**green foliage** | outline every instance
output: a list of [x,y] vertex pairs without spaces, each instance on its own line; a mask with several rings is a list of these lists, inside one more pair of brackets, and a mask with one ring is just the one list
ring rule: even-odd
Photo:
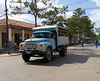
[[97,38],[97,40],[100,40],[100,28],[95,28],[96,32],[98,33]]
[[95,28],[96,32],[100,34],[100,28]]
[[[47,5],[47,2],[50,0],[31,0],[33,1],[28,0],[24,1],[23,0],[19,0],[15,1],[17,0],[13,0],[11,1],[12,5],[10,5],[10,9],[11,7],[13,9],[11,13],[16,15],[17,14],[30,14],[34,16],[35,18],[35,26],[37,26],[37,17],[41,17],[39,16],[43,13],[42,12],[46,10],[48,6],[47,6],[44,8],[39,8],[37,5],[38,2],[41,2],[45,5]],[[51,6],[51,3],[49,3],[49,6]],[[17,7],[17,5],[18,5],[18,6]]]
[[74,10],[73,14],[75,14],[73,16],[81,17],[81,16],[86,14],[85,10],[80,9],[82,8],[77,8],[79,9]]
[[100,35],[97,35],[97,40],[100,40]]
[[67,10],[68,12],[67,8],[69,7],[65,6],[61,7],[63,8],[56,7],[52,7],[52,10],[50,10],[42,14],[41,18],[45,18],[46,20],[42,22],[44,25],[58,25],[63,26],[65,22],[65,18],[60,14],[65,14],[66,12]]
[[[51,3],[47,4],[47,2],[50,0],[31,0],[33,1],[27,0],[23,2],[23,0],[12,0],[11,4],[12,2],[13,4],[15,3],[18,5],[10,5],[10,7],[14,10],[10,13],[15,14],[30,14],[34,16],[35,18],[35,26],[37,26],[37,16],[38,18],[42,18],[46,19],[42,22],[44,25],[53,25],[66,26],[68,28],[69,32],[69,35],[71,39],[74,35],[78,35],[79,34],[84,36],[84,38],[87,37],[96,37],[96,35],[93,30],[94,26],[95,23],[91,23],[93,22],[89,19],[89,17],[84,14],[86,14],[85,10],[83,10],[80,8],[79,8],[75,10],[74,9],[73,16],[70,18],[66,19],[66,17],[64,17],[66,13],[68,10],[67,11],[68,6],[63,6],[62,8],[60,7],[56,7],[52,6],[52,4]],[[41,1],[46,7],[45,8],[43,7],[44,8],[39,8],[37,5],[38,1],[39,2]],[[95,30],[97,31],[96,32],[100,33],[100,28],[99,28]],[[47,8],[53,8],[51,9],[47,11],[46,12]]]
[[87,36],[91,38],[90,39],[94,41],[97,40],[97,36],[95,32],[93,31],[95,30],[91,30],[91,32],[89,36]]
[[74,37],[72,36],[75,35],[79,34],[84,36],[84,39],[86,37],[90,37],[91,35],[92,34],[93,34],[92,30],[94,27],[94,23],[92,23],[88,16],[85,16],[85,10],[83,10],[80,8],[76,9],[73,13],[74,14],[70,19],[69,17],[66,21],[66,25],[69,31],[70,38]]

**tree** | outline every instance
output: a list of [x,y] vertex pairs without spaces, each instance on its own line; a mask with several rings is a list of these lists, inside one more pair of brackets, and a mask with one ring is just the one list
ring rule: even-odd
[[80,33],[84,35],[84,37],[90,37],[92,32],[93,27],[94,29],[94,24],[96,23],[92,23],[92,22],[89,18],[88,16],[84,16],[80,18],[82,19],[81,20],[82,24],[80,25],[82,25],[80,31],[81,32],[83,33]]
[[100,28],[95,28],[96,32],[100,34]]
[[94,41],[97,40],[97,36],[95,32],[94,31],[93,29],[90,34],[90,39]]
[[[14,4],[10,5],[10,9],[11,8],[14,10],[10,13],[17,15],[15,14],[30,14],[34,16],[35,18],[35,27],[37,27],[37,17],[40,17],[41,13],[46,10],[50,5],[51,7],[51,3],[48,3],[49,0],[31,0],[33,1],[27,0],[19,0],[15,1],[17,0],[13,0],[10,2]],[[46,6],[42,8],[39,8],[37,4],[39,2],[41,2]],[[20,4],[20,5],[19,6],[19,4]]]
[[67,27],[69,31],[70,39],[74,36],[72,35],[76,35],[79,34],[84,36],[84,38],[87,37],[89,37],[91,32],[94,27],[94,23],[92,23],[88,16],[85,16],[85,10],[83,10],[80,8],[76,9],[73,13],[74,14],[70,19],[69,17],[66,21],[66,27]]
[[81,17],[86,14],[85,10],[80,9],[82,8],[76,8],[78,9],[74,10],[73,15],[74,13],[73,18],[74,16],[77,17]]
[[97,38],[97,40],[100,40],[100,28],[95,28],[96,32],[98,33]]
[[97,40],[100,40],[100,35],[97,35]]
[[52,7],[52,9],[42,14],[41,18],[47,19],[42,22],[44,25],[58,25],[63,26],[63,25],[65,21],[65,18],[60,14],[64,14],[68,11],[67,8],[69,7],[66,6],[61,7],[63,8],[56,7]]

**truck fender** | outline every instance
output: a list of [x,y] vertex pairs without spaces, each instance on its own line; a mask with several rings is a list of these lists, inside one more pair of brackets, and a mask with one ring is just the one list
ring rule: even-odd
[[47,49],[49,47],[53,48],[52,47],[52,45],[48,42],[49,43],[45,43],[45,53]]

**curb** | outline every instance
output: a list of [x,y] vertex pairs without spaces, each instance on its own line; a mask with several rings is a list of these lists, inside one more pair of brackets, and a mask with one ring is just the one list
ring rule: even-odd
[[22,54],[20,53],[13,53],[9,54],[1,54],[0,57],[4,57],[15,56],[20,56]]

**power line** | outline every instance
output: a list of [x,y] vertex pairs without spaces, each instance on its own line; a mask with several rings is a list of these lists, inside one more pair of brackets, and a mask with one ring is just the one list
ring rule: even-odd
[[100,9],[100,7],[94,7],[92,8],[83,8],[86,9]]
[[0,16],[0,18],[6,15],[4,14]]
[[0,14],[4,14],[5,13],[0,13]]
[[[96,9],[100,9],[100,7],[92,7],[90,8],[81,8],[85,10]],[[77,9],[71,9],[68,11],[72,11]]]
[[74,2],[76,3],[66,4],[68,5],[72,5],[81,3],[86,2],[91,0],[82,0],[84,1]]

